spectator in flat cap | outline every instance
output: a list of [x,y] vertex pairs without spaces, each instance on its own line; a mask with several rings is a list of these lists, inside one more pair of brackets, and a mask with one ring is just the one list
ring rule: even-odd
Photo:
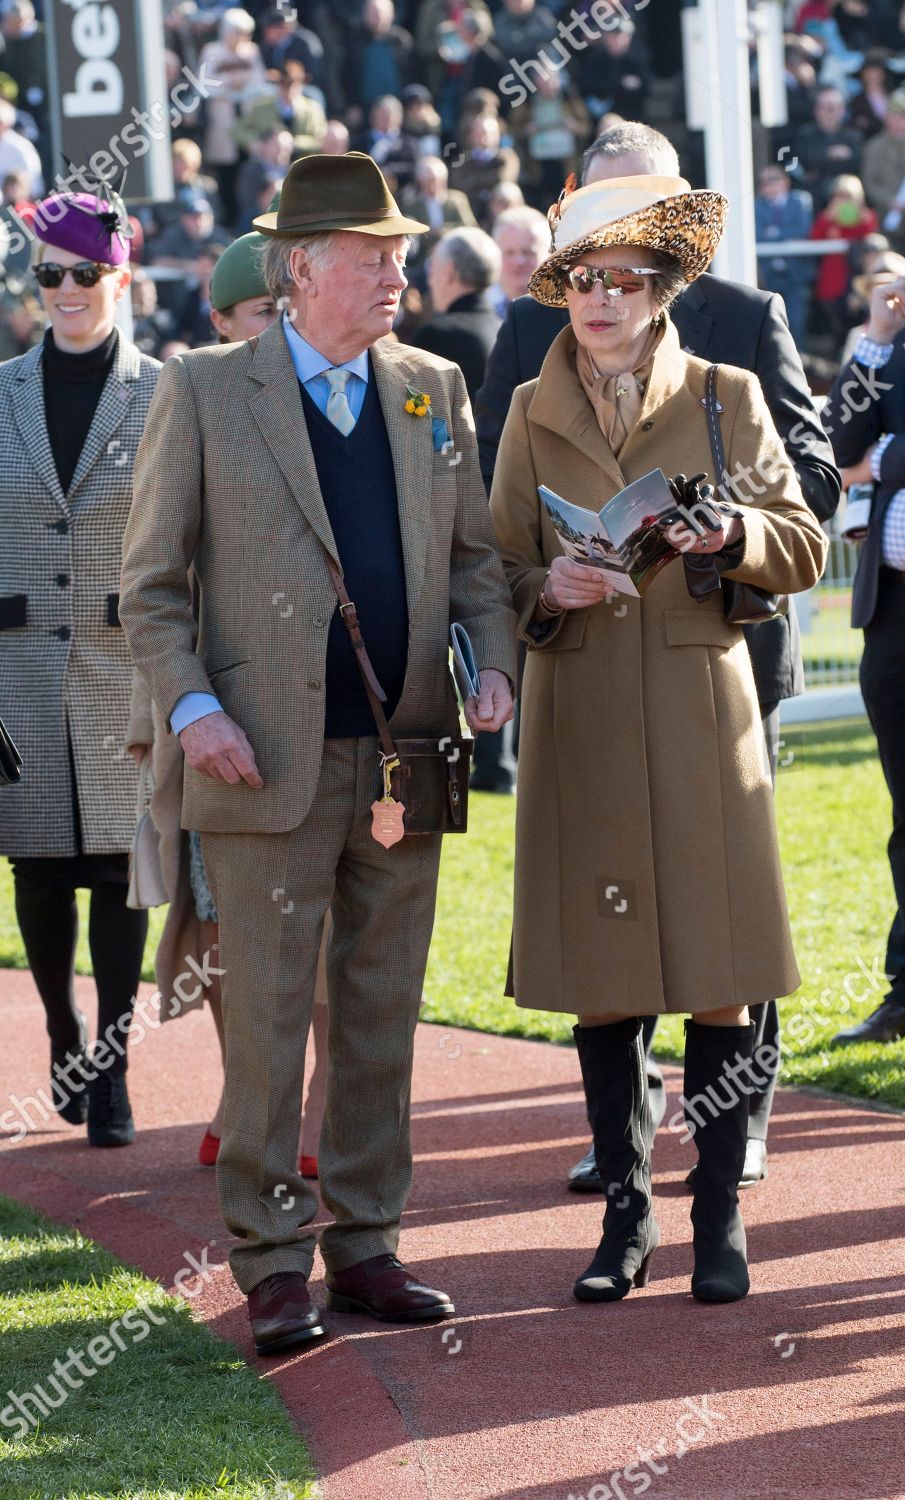
[[277,128],[288,130],[292,138],[294,154],[299,155],[318,150],[326,127],[326,117],[322,104],[305,90],[307,75],[303,64],[290,60],[281,71],[271,70],[267,75],[270,88],[251,100],[243,109],[234,127],[234,137],[243,150],[248,151],[253,143]]
[[414,84],[403,89],[401,97],[404,112],[403,130],[413,140],[418,156],[440,155],[442,145],[442,124],[429,90],[424,85]]
[[198,197],[191,199],[182,206],[178,223],[165,230],[156,240],[152,248],[151,260],[153,264],[178,269],[190,274],[195,272],[199,256],[214,246],[224,247],[229,241],[228,232],[215,224],[212,206],[206,198]]

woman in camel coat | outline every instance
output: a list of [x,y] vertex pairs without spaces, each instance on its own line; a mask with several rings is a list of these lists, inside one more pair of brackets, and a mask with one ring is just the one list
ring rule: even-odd
[[[555,339],[539,377],[516,390],[497,461],[490,506],[528,653],[523,689],[517,818],[513,971],[515,1000],[520,1006],[577,1013],[576,1035],[602,1181],[611,1185],[599,1252],[574,1289],[581,1300],[612,1300],[644,1281],[659,1234],[651,1209],[647,1111],[639,1017],[660,1011],[692,1014],[686,1028],[686,1099],[720,1085],[735,1061],[750,1069],[753,1032],[746,1006],[789,993],[800,983],[788,924],[758,701],[742,630],[728,623],[719,589],[699,603],[689,595],[682,560],[669,562],[639,599],[611,594],[597,569],[568,560],[538,498],[539,484],[594,512],[628,483],[659,467],[668,476],[713,471],[703,398],[707,365],[683,352],[665,309],[672,297],[710,262],[722,228],[726,202],[715,193],[689,191],[683,180],[642,177],[604,181],[570,194],[551,212],[555,248],[533,277],[530,290],[543,303],[570,308],[571,324]],[[726,366],[718,376],[728,474],[755,473],[732,493],[739,510],[686,550],[712,553],[718,569],[734,579],[784,593],[811,587],[821,572],[827,543],[805,503],[754,376]],[[695,1182],[695,1295],[702,1300],[735,1300],[749,1289],[736,1190],[746,1149],[747,1094],[735,1087],[731,1104],[692,1124],[700,1155]]]

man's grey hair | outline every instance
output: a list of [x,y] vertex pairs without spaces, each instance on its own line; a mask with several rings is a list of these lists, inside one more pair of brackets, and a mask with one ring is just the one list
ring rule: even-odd
[[443,256],[451,265],[457,277],[462,283],[478,292],[483,291],[499,279],[502,258],[500,250],[490,235],[475,227],[462,227],[448,232],[439,242],[433,254]]
[[654,175],[679,176],[679,159],[675,148],[665,135],[653,128],[640,122],[624,122],[615,125],[602,132],[585,151],[583,158],[582,175],[585,180],[593,162],[599,158],[613,159],[629,155],[638,155],[644,159],[646,171]]
[[515,227],[530,232],[536,244],[540,255],[546,254],[548,248],[550,233],[549,225],[545,215],[538,210],[524,204],[516,204],[500,212],[493,224],[493,238],[498,241],[500,232],[507,228]]
[[338,231],[328,231],[290,237],[270,237],[262,253],[262,271],[269,294],[277,305],[294,294],[296,287],[290,268],[290,259],[293,251],[299,249],[304,251],[310,263],[318,269],[328,269],[335,263]]

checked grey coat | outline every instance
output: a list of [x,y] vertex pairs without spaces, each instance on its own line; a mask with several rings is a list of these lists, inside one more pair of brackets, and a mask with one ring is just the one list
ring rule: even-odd
[[85,854],[124,852],[130,847],[135,822],[136,770],[124,747],[129,716],[132,667],[118,613],[122,539],[131,504],[133,462],[161,366],[120,336],[114,365],[104,387],[67,496],[61,489],[47,432],[44,409],[42,345],[0,366],[0,713],[23,757],[22,782],[0,795],[0,852],[15,856],[65,857],[76,853],[66,724],[71,738]]

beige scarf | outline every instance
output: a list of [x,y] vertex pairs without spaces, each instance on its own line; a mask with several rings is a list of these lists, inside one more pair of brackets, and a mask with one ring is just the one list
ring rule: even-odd
[[583,344],[577,344],[576,366],[580,382],[595,411],[600,429],[617,457],[638,419],[656,351],[665,333],[666,319],[652,324],[642,343],[633,369],[617,374],[602,374],[598,371],[588,350]]

